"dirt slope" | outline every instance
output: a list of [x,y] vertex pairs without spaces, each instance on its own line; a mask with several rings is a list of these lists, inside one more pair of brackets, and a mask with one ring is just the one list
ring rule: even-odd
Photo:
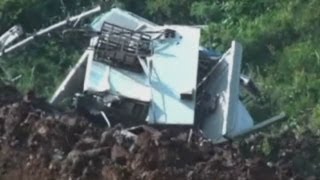
[[[296,172],[293,158],[296,154],[300,154],[312,144],[318,143],[317,139],[305,139],[297,140],[288,136],[277,143],[279,151],[276,155],[276,161],[271,161],[259,153],[255,151],[255,145],[259,143],[259,135],[240,143],[228,143],[220,145],[213,145],[202,136],[200,132],[193,132],[193,136],[189,136],[189,131],[180,129],[165,129],[160,131],[144,126],[131,131],[127,131],[119,125],[109,129],[90,124],[88,120],[73,113],[59,113],[51,110],[49,105],[38,99],[31,92],[23,98],[13,87],[1,87],[0,92],[0,179],[20,180],[73,179],[95,179],[118,180],[136,179],[155,180],[174,180],[239,179],[257,179],[261,180],[268,179],[287,179],[291,178],[298,179],[317,179],[313,176],[306,175]],[[247,150],[252,152],[248,155],[244,155],[241,150]]]

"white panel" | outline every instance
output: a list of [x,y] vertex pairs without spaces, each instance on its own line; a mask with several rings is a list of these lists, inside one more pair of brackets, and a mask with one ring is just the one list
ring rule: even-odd
[[242,102],[239,99],[237,105],[237,110],[236,112],[237,114],[234,121],[229,123],[228,136],[233,137],[246,131],[253,127],[254,123],[252,118]]
[[225,106],[224,117],[227,117],[226,118],[223,123],[223,127],[222,132],[223,135],[227,135],[227,131],[230,130],[230,125],[236,121],[237,117],[238,102],[240,93],[239,89],[240,87],[240,74],[241,70],[242,52],[242,48],[241,44],[234,41],[233,40],[230,54],[231,55],[226,57],[226,61],[229,65],[228,72],[228,81],[226,91],[224,92],[225,96],[224,98],[225,100],[223,106]]
[[[94,60],[94,50],[91,50],[88,55],[87,67],[86,70],[85,79],[83,87],[83,91],[92,91],[101,92],[106,91],[110,89],[109,80],[110,68],[103,63],[95,61]],[[98,38],[97,36],[92,38],[91,37],[90,46],[94,47],[97,42]]]
[[195,94],[193,100],[180,100],[180,94],[182,93],[194,91],[195,93],[196,88],[197,75],[198,59],[198,51],[200,36],[200,29],[184,26],[167,26],[166,28],[177,30],[178,36],[176,39],[162,41],[154,44],[156,46],[154,55],[150,58],[152,61],[151,82],[152,89],[152,105],[149,117],[149,123],[164,124],[188,124],[192,125],[194,122]]
[[73,96],[75,92],[81,92],[84,81],[84,70],[86,69],[81,70],[81,66],[85,67],[85,63],[86,63],[91,50],[86,50],[77,63],[71,70],[63,81],[53,95],[49,102],[53,104],[59,103],[61,101],[65,98],[69,98]]
[[[222,102],[226,100],[224,100],[223,92],[226,90],[228,81],[227,78],[228,70],[228,66],[227,62],[223,59],[222,60],[217,67],[213,72],[208,79],[208,84],[206,89],[208,93],[210,93],[212,97],[219,95],[219,101],[218,105],[213,113],[205,118],[203,122],[201,122],[201,128],[207,136],[213,140],[215,142],[223,141],[222,133],[223,123],[226,118],[224,112],[226,111],[225,106],[222,106]],[[228,55],[231,53],[227,52],[224,56]]]
[[113,68],[108,65],[107,64],[95,61],[93,61],[87,65],[88,74],[85,82],[84,90],[89,90],[99,92],[110,90],[112,92],[123,96],[128,98],[140,100],[140,101],[149,102],[151,99],[151,90],[147,83],[146,77],[142,74],[140,75],[124,70]]
[[89,91],[102,92],[106,91],[110,89],[109,80],[110,68],[104,64],[102,63],[91,60],[88,61],[86,77],[84,85],[84,91]]
[[111,91],[116,92],[126,97],[146,102],[150,102],[151,100],[151,88],[147,85],[146,78],[145,76],[134,73],[128,71],[111,68],[110,75],[110,79]]
[[239,100],[239,88],[240,84],[239,82],[241,65],[242,53],[242,48],[240,44],[236,42],[232,42],[232,46],[228,52],[222,56],[221,62],[208,79],[208,84],[207,91],[213,96],[220,95],[219,104],[217,108],[214,113],[209,116],[202,122],[201,127],[204,130],[205,134],[216,142],[224,141],[223,136],[232,134],[237,132],[244,128],[250,127],[253,123],[252,119],[241,102]]

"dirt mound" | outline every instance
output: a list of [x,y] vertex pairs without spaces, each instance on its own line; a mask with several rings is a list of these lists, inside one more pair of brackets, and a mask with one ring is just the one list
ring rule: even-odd
[[[200,132],[174,129],[157,130],[150,127],[144,126],[129,129],[125,129],[120,125],[108,129],[91,124],[88,120],[73,113],[59,113],[42,108],[43,104],[32,93],[23,98],[18,92],[8,88],[10,91],[0,91],[6,95],[0,95],[0,179],[24,179],[28,180],[45,179],[89,179],[124,180],[130,179],[161,180],[179,179],[183,180],[230,179],[287,179],[292,178],[299,179],[298,172],[295,172],[293,158],[298,153],[302,153],[311,143],[320,142],[315,139],[296,141],[289,137],[277,143],[280,150],[276,154],[276,161],[269,159],[254,150],[260,136],[238,143],[229,143],[218,145],[214,145],[204,138]],[[242,151],[247,149],[250,154],[245,156]]]

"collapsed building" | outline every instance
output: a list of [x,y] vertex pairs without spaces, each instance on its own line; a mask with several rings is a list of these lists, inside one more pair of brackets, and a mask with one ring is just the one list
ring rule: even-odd
[[[102,117],[107,126],[112,126],[123,120],[130,121],[132,125],[147,123],[153,125],[177,125],[190,126],[201,129],[207,137],[218,143],[255,129],[254,122],[246,108],[239,98],[241,86],[253,94],[258,94],[257,89],[249,78],[241,75],[242,47],[240,43],[233,41],[230,47],[223,55],[200,45],[201,29],[195,26],[177,25],[158,25],[134,14],[120,9],[114,8],[96,17],[90,25],[91,38],[90,44],[76,64],[63,81],[50,100],[51,104],[58,105],[67,99],[72,99],[78,110],[87,112],[92,115]],[[100,7],[94,9],[73,17],[44,29],[25,39],[9,47],[7,46],[20,35],[22,30],[7,33],[6,37],[11,34],[10,42],[2,43],[0,56],[26,44],[36,37],[47,33],[71,22],[77,23],[80,19],[101,11]],[[282,118],[280,117],[269,120],[265,125]]]

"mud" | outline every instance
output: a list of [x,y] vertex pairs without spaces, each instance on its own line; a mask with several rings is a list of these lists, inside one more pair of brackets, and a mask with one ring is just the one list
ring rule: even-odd
[[[129,130],[124,128],[119,124],[110,129],[92,124],[86,119],[74,113],[62,113],[48,110],[48,105],[31,93],[24,97],[12,87],[1,88],[0,97],[0,179],[39,180],[71,179],[82,180],[88,179],[123,180],[134,180],[138,179],[145,180],[198,180],[217,179],[236,180],[257,179],[261,180],[280,179],[315,179],[317,177],[296,169],[295,158],[313,158],[306,152],[311,151],[318,147],[319,138],[315,137],[306,139],[296,139],[289,133],[280,141],[274,139],[277,149],[274,160],[257,150],[262,138],[259,134],[239,142],[229,142],[224,144],[214,145],[199,132],[194,130],[192,135],[188,129],[174,128],[159,130],[145,126]],[[314,175],[318,170],[316,166]]]

